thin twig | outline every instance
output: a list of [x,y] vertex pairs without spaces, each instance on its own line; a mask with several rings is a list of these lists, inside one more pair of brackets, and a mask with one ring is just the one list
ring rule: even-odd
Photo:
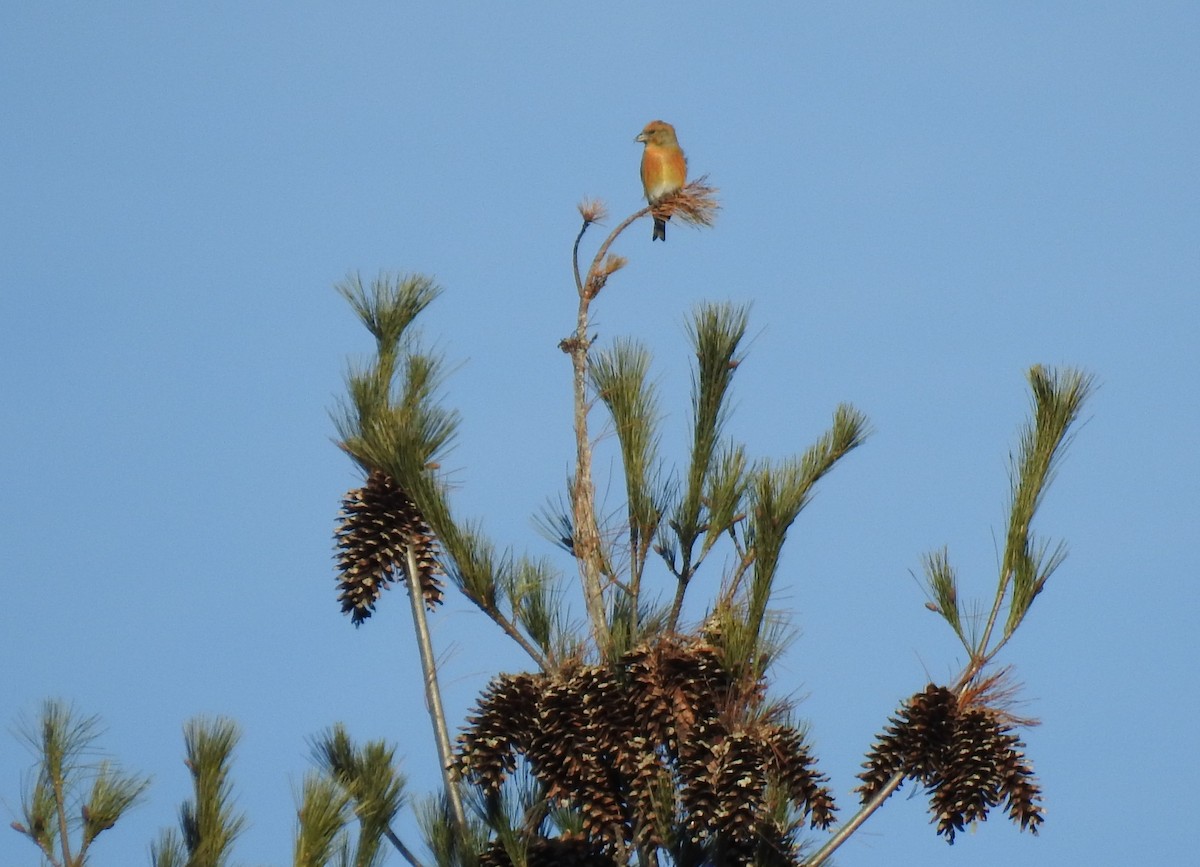
[[893,775],[888,781],[859,811],[837,830],[825,844],[808,860],[804,862],[804,867],[819,867],[887,800],[903,782],[905,775],[901,772]]
[[574,552],[579,562],[585,602],[597,649],[603,654],[609,643],[609,631],[603,591],[603,560],[599,527],[595,509],[595,490],[592,475],[592,449],[588,425],[589,402],[587,387],[590,303],[599,291],[606,276],[602,264],[612,243],[633,222],[651,211],[648,206],[622,221],[602,243],[584,278],[580,278],[578,266],[578,245],[590,221],[586,220],[576,240],[573,263],[579,301],[575,336],[562,344],[571,356],[573,370],[574,430],[576,441],[576,470],[572,494],[572,510],[575,534],[573,541]]
[[651,213],[651,208],[647,206],[631,215],[619,224],[602,243],[596,254],[588,271],[587,277],[579,287],[581,297],[587,293],[596,294],[592,290],[592,282],[601,271],[601,264],[605,258],[610,247],[617,237],[635,221]]
[[676,589],[667,625],[667,630],[672,633],[676,630],[678,621],[681,614],[683,601],[689,579],[682,575],[678,575]]
[[405,860],[413,867],[425,867],[392,830],[389,826],[384,830],[385,835]]
[[583,283],[580,276],[578,255],[580,243],[591,222],[585,219],[577,236],[574,243],[572,256],[573,272],[578,293],[582,296],[583,292]]
[[548,664],[546,659],[538,649],[522,634],[513,621],[504,616],[495,606],[480,606],[482,610],[522,647],[538,666],[543,671],[547,670]]
[[[60,830],[61,846],[63,858],[63,864],[68,866],[74,863],[71,855],[66,810],[63,774],[65,773],[60,760],[53,782]],[[65,757],[67,751],[65,745],[63,752]],[[67,735],[64,730],[63,737]]]
[[723,594],[722,604],[732,604],[733,599],[737,593],[745,576],[755,561],[754,548],[747,548],[743,553],[726,589]]
[[619,582],[615,582],[618,586],[625,590],[632,603],[630,612],[632,632],[635,636],[640,628],[640,617],[639,613],[641,584],[646,562],[653,542],[653,536],[647,537],[643,536],[639,543],[635,544],[631,538],[630,552],[631,558],[630,572],[631,578],[628,588]]
[[574,550],[580,566],[585,601],[597,648],[602,652],[608,647],[608,630],[601,578],[601,547],[599,530],[595,512],[595,495],[591,472],[592,452],[588,428],[587,361],[590,342],[588,338],[589,307],[591,296],[588,290],[592,272],[579,295],[576,333],[568,345],[573,367],[574,427],[577,449],[575,478],[572,493],[572,506],[575,535]]
[[975,651],[981,657],[985,652],[1002,606],[1012,579],[1012,566],[1007,566],[1001,577],[994,602],[987,621]]
[[44,854],[51,867],[61,867],[60,863],[56,857],[52,846],[48,842],[44,844],[43,842],[38,840],[31,833],[30,837]]
[[611,274],[624,263],[609,260],[609,249],[618,237],[634,222],[664,207],[669,207],[685,221],[700,225],[710,225],[716,209],[715,190],[700,177],[667,199],[640,209],[619,223],[600,245],[585,276],[581,278],[578,265],[578,247],[584,233],[593,220],[581,209],[585,219],[573,249],[573,268],[579,303],[575,335],[559,344],[571,355],[573,367],[574,411],[574,427],[577,448],[576,473],[572,494],[572,502],[575,534],[574,551],[580,565],[584,596],[598,650],[603,654],[609,643],[610,636],[604,600],[604,565],[599,528],[595,508],[595,490],[591,472],[592,452],[587,420],[589,405],[587,390],[588,352],[591,342],[588,334],[590,303],[598,294]]

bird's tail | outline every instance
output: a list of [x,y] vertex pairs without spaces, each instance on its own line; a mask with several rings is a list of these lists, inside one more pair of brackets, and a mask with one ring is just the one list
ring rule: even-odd
[[652,237],[652,242],[656,240],[661,240],[665,242],[666,219],[656,216],[654,218],[654,225]]

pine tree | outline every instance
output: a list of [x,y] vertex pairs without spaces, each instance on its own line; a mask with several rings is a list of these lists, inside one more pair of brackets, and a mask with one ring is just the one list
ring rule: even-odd
[[[849,404],[834,407],[829,428],[799,454],[757,459],[726,430],[734,379],[742,369],[749,310],[730,304],[700,304],[687,330],[694,354],[689,441],[675,463],[664,456],[650,349],[620,337],[601,347],[591,325],[592,307],[627,260],[609,251],[627,228],[652,212],[648,206],[623,221],[602,241],[586,271],[578,265],[581,242],[606,217],[601,203],[584,201],[573,253],[577,307],[574,331],[558,343],[572,367],[575,465],[566,490],[539,515],[544,535],[573,560],[586,627],[571,625],[569,581],[547,560],[503,552],[474,524],[455,514],[441,466],[459,418],[439,400],[445,361],[419,344],[413,324],[442,291],[428,276],[384,274],[367,284],[354,274],[337,287],[376,342],[370,362],[351,369],[335,420],[339,445],[362,475],[344,497],[335,533],[339,604],[354,626],[366,625],[390,586],[402,583],[408,596],[434,744],[442,772],[440,792],[414,805],[429,856],[418,855],[392,828],[409,801],[393,748],[380,740],[359,746],[339,724],[312,740],[314,765],[300,791],[293,863],[298,867],[378,867],[391,845],[413,867],[540,867],[544,865],[820,865],[906,782],[925,790],[935,831],[948,842],[1001,806],[1018,827],[1036,834],[1044,820],[1039,786],[1019,732],[1036,721],[1012,713],[1020,683],[997,659],[1066,555],[1065,548],[1033,534],[1034,519],[1091,389],[1091,379],[1077,370],[1029,369],[1033,408],[1011,459],[1011,503],[995,593],[979,618],[964,616],[957,575],[945,548],[924,557],[929,609],[942,618],[962,644],[968,661],[956,679],[918,689],[893,712],[865,756],[854,814],[843,818],[793,705],[772,693],[772,666],[786,647],[787,617],[772,601],[787,536],[823,478],[869,437],[868,419]],[[32,840],[52,867],[84,867],[94,840],[142,797],[148,780],[82,760],[97,736],[97,722],[50,701],[26,735],[38,761],[15,830]],[[235,808],[230,767],[239,732],[232,721],[196,719],[185,728],[186,761],[195,792],[150,852],[154,867],[224,867],[246,820]],[[529,656],[528,671],[496,673],[455,737],[443,707],[429,618],[436,616],[447,592],[459,592]],[[593,421],[601,413],[617,439],[623,504],[619,516],[601,514],[596,501]],[[711,226],[718,209],[716,191],[702,177],[655,206],[696,227]],[[697,602],[694,580],[701,570],[722,570],[716,593]]]
[[[570,629],[562,577],[545,562],[500,553],[478,528],[454,515],[439,464],[458,417],[436,401],[441,361],[412,342],[410,324],[438,292],[428,277],[383,275],[367,288],[354,276],[339,287],[377,342],[373,362],[351,373],[339,421],[340,445],[364,473],[364,485],[349,492],[337,532],[343,608],[361,625],[390,583],[404,582],[411,600],[433,728],[445,776],[442,795],[423,812],[426,841],[438,864],[532,865],[541,864],[820,864],[907,779],[927,789],[937,831],[948,840],[1001,804],[1020,827],[1035,832],[1042,821],[1040,792],[1016,729],[1034,722],[1011,714],[1015,677],[994,662],[1065,553],[1033,537],[1032,521],[1091,383],[1078,371],[1029,370],[1034,406],[1013,461],[1012,507],[996,594],[982,629],[962,615],[956,576],[944,549],[925,558],[930,602],[964,644],[969,662],[954,683],[928,686],[903,703],[867,754],[858,810],[814,852],[807,834],[836,824],[837,805],[791,705],[770,694],[770,668],[783,649],[787,620],[771,603],[787,534],[824,476],[868,437],[868,420],[849,404],[834,408],[830,427],[803,453],[775,460],[756,459],[726,432],[732,383],[742,364],[748,310],[728,304],[700,304],[688,330],[694,353],[690,445],[676,468],[663,457],[649,348],[620,338],[601,348],[590,327],[592,306],[627,261],[609,249],[646,208],[620,223],[601,243],[586,271],[578,265],[581,241],[605,216],[603,205],[587,200],[574,249],[577,312],[574,332],[558,344],[571,362],[576,463],[566,493],[539,517],[545,535],[575,560],[587,632]],[[451,756],[427,622],[442,597],[444,577],[526,652],[531,670],[498,674],[479,697]],[[592,416],[602,408],[618,443],[625,506],[619,519],[602,518],[596,505]],[[671,207],[681,221],[709,227],[718,208],[715,191],[702,177],[678,193]],[[719,549],[728,564],[699,621],[686,622],[684,605],[694,578]],[[666,586],[670,605],[655,604]]]

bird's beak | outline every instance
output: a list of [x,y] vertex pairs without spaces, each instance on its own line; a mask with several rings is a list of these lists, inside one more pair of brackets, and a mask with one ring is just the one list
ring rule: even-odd
[[645,133],[641,133],[635,137],[634,141],[637,142],[645,143],[647,140]]

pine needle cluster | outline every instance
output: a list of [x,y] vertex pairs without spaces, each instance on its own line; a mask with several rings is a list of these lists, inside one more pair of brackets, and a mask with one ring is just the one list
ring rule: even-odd
[[125,772],[113,761],[102,758],[96,745],[101,733],[99,718],[81,716],[73,707],[59,700],[51,699],[44,702],[37,719],[22,722],[19,731],[37,761],[22,800],[21,820],[12,822],[11,828],[34,843],[47,863],[64,867],[82,867],[87,863],[92,845],[103,832],[110,830],[127,811],[143,800],[150,778]]
[[186,766],[192,778],[194,795],[180,806],[178,829],[163,830],[158,842],[151,846],[152,867],[226,867],[231,860],[233,843],[246,827],[246,818],[234,806],[231,772],[232,755],[240,736],[237,726],[231,720],[220,718],[214,720],[194,719],[185,726]]

